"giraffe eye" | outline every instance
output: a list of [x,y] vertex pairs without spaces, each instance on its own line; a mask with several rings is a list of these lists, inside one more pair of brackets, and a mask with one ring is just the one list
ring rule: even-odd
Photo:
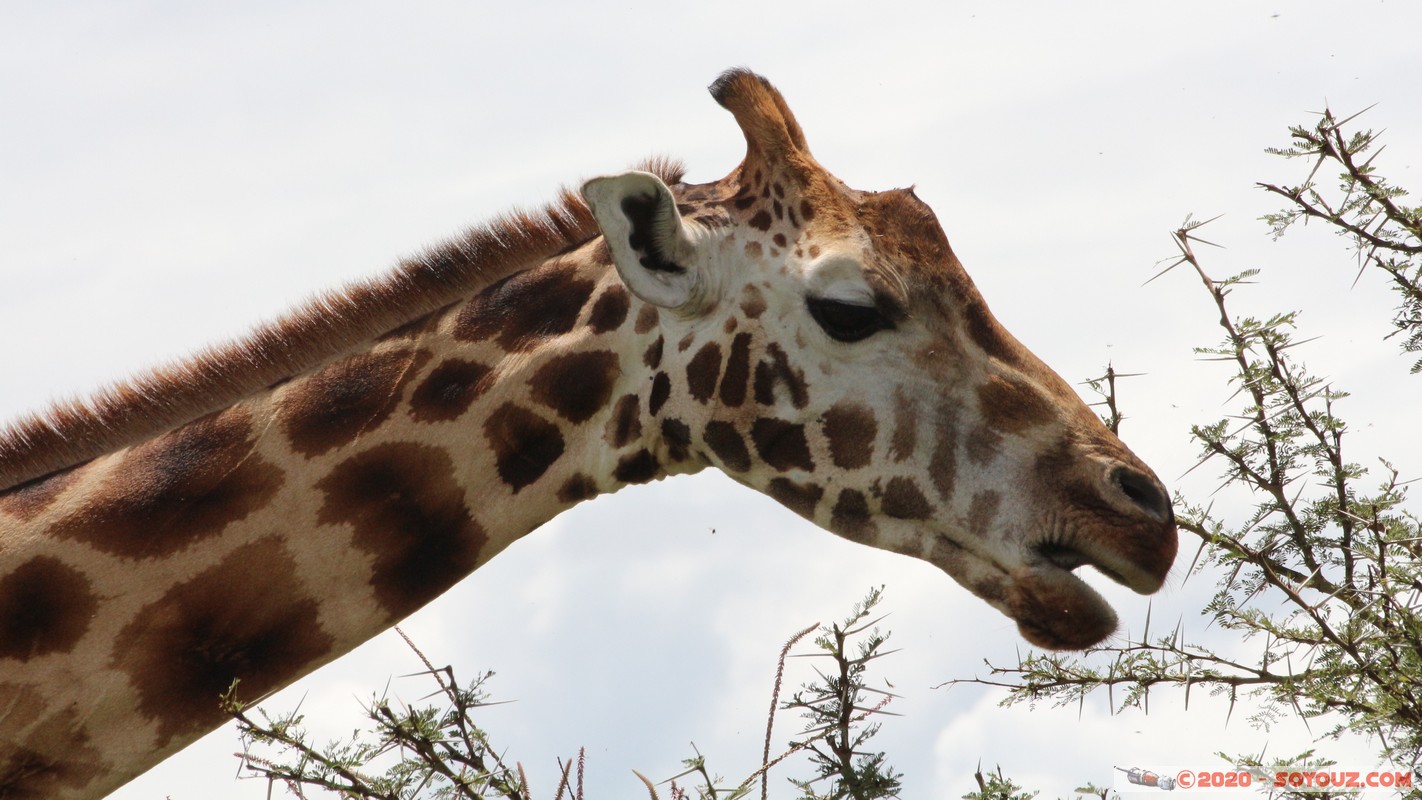
[[860,341],[881,330],[892,329],[895,325],[874,305],[862,305],[829,299],[809,297],[807,301],[808,310],[813,318],[830,337],[842,342],[851,343]]

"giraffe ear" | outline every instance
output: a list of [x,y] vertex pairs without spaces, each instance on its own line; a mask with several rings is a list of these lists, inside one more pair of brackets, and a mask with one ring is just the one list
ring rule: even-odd
[[699,282],[695,266],[694,245],[687,233],[670,190],[660,178],[648,172],[632,171],[617,175],[595,178],[583,184],[582,192],[605,238],[616,268],[629,290],[644,301],[663,308],[683,308],[693,300]]

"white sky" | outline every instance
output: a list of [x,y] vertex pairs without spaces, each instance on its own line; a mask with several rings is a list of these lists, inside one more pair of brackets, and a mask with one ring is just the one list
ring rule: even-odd
[[[917,184],[1000,319],[1070,382],[1098,374],[1106,362],[1147,375],[1124,384],[1125,438],[1170,484],[1202,499],[1219,483],[1210,467],[1180,478],[1197,458],[1187,428],[1223,414],[1222,367],[1194,361],[1189,348],[1218,340],[1210,302],[1183,271],[1142,287],[1184,216],[1225,214],[1204,233],[1229,249],[1202,253],[1217,276],[1259,265],[1263,285],[1238,297],[1255,314],[1303,306],[1308,364],[1358,395],[1345,406],[1355,461],[1387,455],[1410,477],[1418,476],[1417,379],[1386,335],[1391,301],[1375,276],[1350,289],[1353,261],[1340,240],[1314,229],[1273,244],[1257,217],[1280,206],[1252,182],[1297,182],[1303,168],[1262,154],[1326,102],[1387,130],[1383,172],[1422,191],[1422,59],[1411,39],[1422,26],[1422,4],[1219,1],[1173,4],[1132,2],[650,3],[311,2],[307,3],[7,2],[0,9],[0,419],[241,331],[313,292],[375,271],[465,225],[658,152],[685,158],[691,181],[718,179],[740,160],[742,138],[703,89],[724,68],[745,64],[767,75],[785,92],[821,162],[859,189]],[[1111,766],[1216,765],[1215,750],[1297,752],[1310,741],[1301,726],[1260,732],[1197,693],[1187,715],[1179,696],[1156,695],[1150,715],[1109,716],[1103,696],[1078,709],[1000,709],[989,691],[929,688],[1025,651],[1013,625],[926,564],[857,547],[820,531],[766,499],[711,473],[634,489],[581,506],[528,537],[405,624],[436,663],[453,662],[467,677],[489,667],[498,698],[517,702],[489,710],[485,726],[528,770],[539,797],[552,796],[556,757],[588,747],[591,797],[637,796],[632,770],[668,778],[695,745],[733,779],[757,766],[775,654],[793,630],[842,616],[870,585],[887,584],[897,654],[879,668],[904,696],[876,743],[906,775],[906,797],[956,797],[973,788],[973,767],[998,765],[1050,798],[1086,781],[1111,782]],[[419,665],[389,633],[279,695],[270,707],[333,716],[332,735],[352,726],[356,701]],[[225,728],[113,796],[248,800],[266,796],[258,781],[233,783],[235,736]],[[1154,617],[1199,633],[1210,580],[1183,582],[1184,560],[1154,605]],[[1105,585],[1127,625],[1140,627],[1147,601]],[[1369,751],[1354,744],[1329,750],[1354,764]]]

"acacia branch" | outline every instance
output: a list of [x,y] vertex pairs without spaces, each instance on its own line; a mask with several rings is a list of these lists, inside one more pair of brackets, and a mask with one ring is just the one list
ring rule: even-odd
[[1422,253],[1422,245],[1409,245],[1381,237],[1349,221],[1330,209],[1321,209],[1311,204],[1303,198],[1301,188],[1290,189],[1267,183],[1259,182],[1256,186],[1286,198],[1292,202],[1307,216],[1323,220],[1342,229],[1378,249],[1385,249],[1411,255]]

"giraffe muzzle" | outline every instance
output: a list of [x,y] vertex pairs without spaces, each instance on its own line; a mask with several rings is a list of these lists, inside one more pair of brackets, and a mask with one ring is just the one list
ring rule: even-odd
[[1168,493],[1154,475],[1129,457],[1101,459],[1089,459],[1062,483],[1061,505],[1044,519],[1040,537],[1027,544],[1023,562],[1010,572],[1010,586],[1004,609],[1018,624],[1022,636],[1034,644],[1048,649],[1083,649],[1097,644],[1116,630],[1116,615],[1104,598],[1076,572],[1088,565],[1115,582],[1141,594],[1152,594],[1163,586],[1174,561],[1178,545],[1176,525]]

